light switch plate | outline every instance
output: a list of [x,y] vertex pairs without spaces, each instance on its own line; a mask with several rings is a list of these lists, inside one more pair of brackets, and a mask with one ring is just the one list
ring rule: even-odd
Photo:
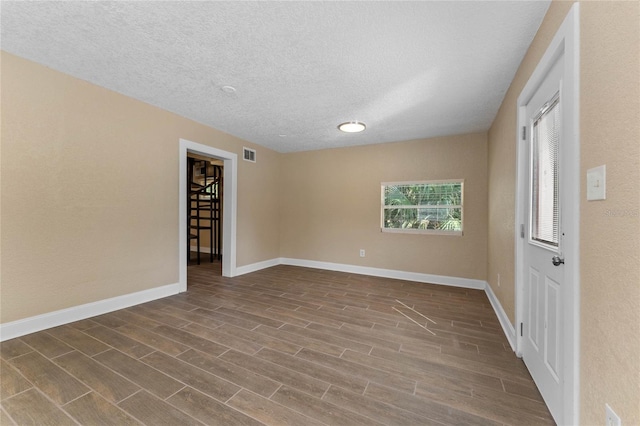
[[606,200],[606,166],[602,165],[594,168],[589,169],[587,172],[587,200],[591,201],[596,200]]

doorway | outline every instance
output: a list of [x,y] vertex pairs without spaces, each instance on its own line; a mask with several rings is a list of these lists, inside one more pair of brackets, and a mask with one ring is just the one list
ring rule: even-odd
[[178,243],[179,267],[179,282],[180,292],[187,291],[187,255],[190,244],[187,209],[188,205],[187,177],[188,165],[188,156],[198,156],[222,161],[222,191],[224,195],[224,202],[221,207],[221,241],[222,255],[221,264],[222,276],[231,277],[236,276],[236,226],[237,204],[237,154],[229,152],[183,139],[179,140],[179,239]]
[[579,4],[575,3],[518,98],[517,184],[516,219],[516,321],[518,332],[516,336],[516,354],[522,357],[557,424],[577,424],[579,411],[579,222],[580,187],[579,168]]
[[187,260],[188,265],[199,265],[203,262],[216,263],[211,269],[221,274],[222,242],[222,211],[224,202],[223,179],[224,162],[218,159],[187,152],[187,225],[188,229]]

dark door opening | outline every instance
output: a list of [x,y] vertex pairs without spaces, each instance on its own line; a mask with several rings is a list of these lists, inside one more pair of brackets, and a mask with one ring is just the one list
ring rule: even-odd
[[224,164],[223,160],[204,156],[188,152],[187,159],[187,236],[187,265],[200,265],[204,262],[208,262],[216,270],[218,275],[221,274],[222,246],[223,192],[223,170]]

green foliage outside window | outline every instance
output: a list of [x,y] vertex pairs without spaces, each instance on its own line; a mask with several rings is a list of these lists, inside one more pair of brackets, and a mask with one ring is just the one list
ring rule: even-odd
[[438,182],[386,184],[382,186],[383,196],[383,228],[387,229],[422,230],[434,230],[458,233],[462,231],[462,189],[463,185],[461,181],[453,182]]

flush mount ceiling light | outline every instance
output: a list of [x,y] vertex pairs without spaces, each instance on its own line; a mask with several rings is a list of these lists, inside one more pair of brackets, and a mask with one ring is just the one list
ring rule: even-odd
[[350,122],[345,122],[339,125],[338,128],[340,131],[348,133],[355,133],[364,131],[366,127],[365,124],[357,121],[348,121]]

